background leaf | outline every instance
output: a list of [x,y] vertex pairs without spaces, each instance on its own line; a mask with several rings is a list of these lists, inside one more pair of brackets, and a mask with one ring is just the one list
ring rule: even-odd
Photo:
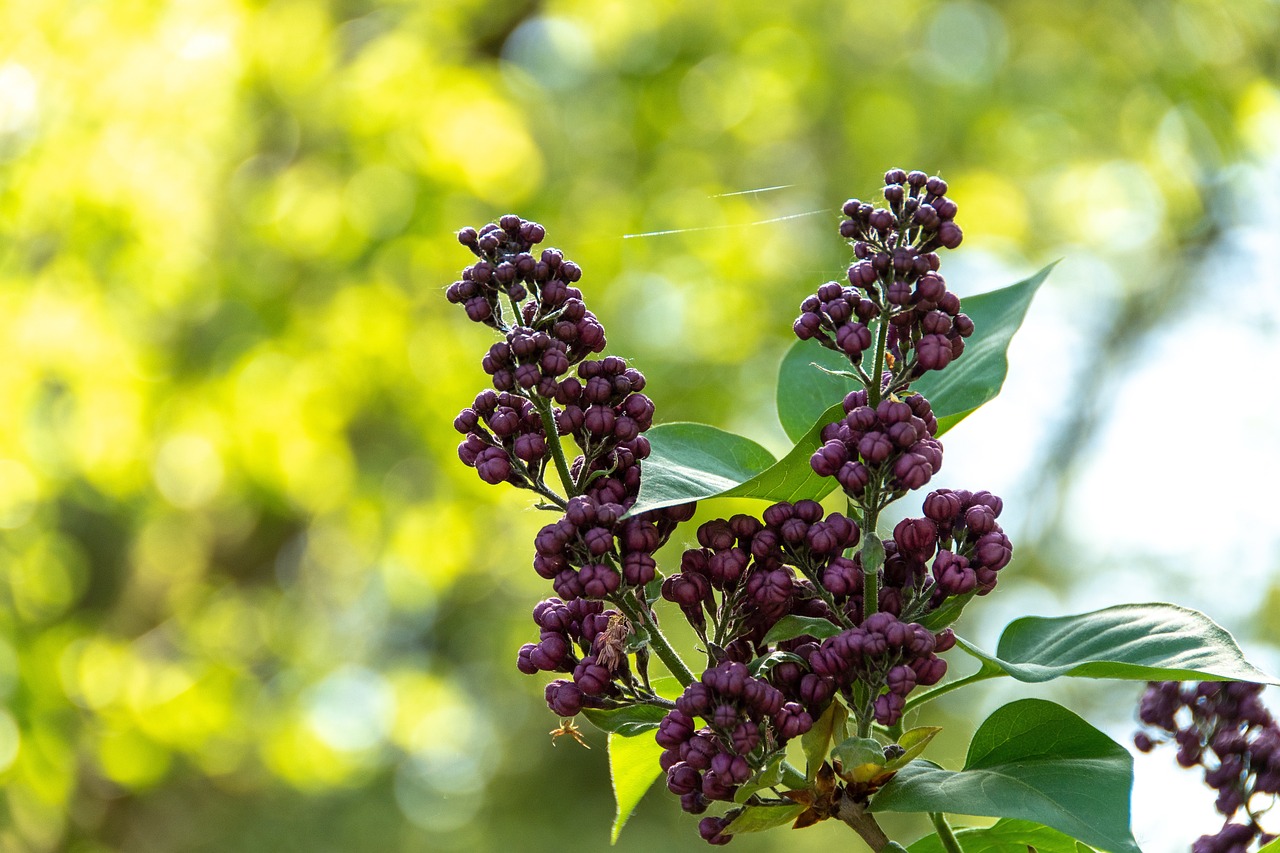
[[980,651],[966,641],[960,641],[966,651],[1023,682],[1041,682],[1064,676],[1113,679],[1152,680],[1235,680],[1272,684],[1279,683],[1247,662],[1232,636],[1202,613],[1163,602],[1116,606],[1084,614],[1056,618],[1026,617],[1011,622],[1002,633],[995,656]]
[[626,737],[612,732],[608,737],[608,749],[611,781],[614,792],[617,810],[611,833],[611,844],[616,842],[622,829],[644,795],[662,773],[659,758],[663,750],[652,737]]
[[[1002,819],[992,826],[983,828],[956,828],[955,835],[965,853],[1028,853],[1028,847],[1033,848],[1038,853],[1092,853],[1093,849],[1063,833],[1044,825],[1022,820]],[[937,835],[933,834],[920,839],[909,846],[910,853],[947,853]]]
[[807,760],[806,778],[810,780],[815,778],[819,768],[826,759],[828,748],[833,737],[838,737],[848,716],[848,711],[839,700],[833,702],[808,731],[801,738],[802,748]]
[[628,707],[608,710],[594,709],[583,709],[581,713],[592,724],[603,731],[618,734],[623,737],[634,737],[657,728],[667,711],[654,705],[634,705]]
[[[1007,347],[1021,324],[1033,296],[1053,268],[1051,264],[1025,280],[998,290],[963,298],[961,309],[975,322],[975,332],[966,342],[966,351],[955,364],[942,371],[931,371],[911,386],[930,399],[939,423],[939,434],[953,426],[969,413],[998,394],[1007,373]],[[849,362],[843,355],[811,342],[796,341],[788,350],[781,364],[777,392],[777,405],[780,422],[789,437],[797,441],[818,416],[834,401],[840,401],[848,392],[861,387],[856,381],[815,368],[813,363],[832,371],[849,371]]]
[[646,433],[652,452],[643,465],[643,478],[640,494],[629,514],[634,515],[645,511],[689,502],[724,493],[769,468],[777,461],[768,450],[750,439],[704,424],[680,422],[656,425]]
[[826,639],[841,633],[842,629],[834,623],[824,617],[808,617],[789,614],[778,621],[767,633],[764,638],[763,643],[768,645],[802,636],[811,636],[817,639]]
[[732,834],[763,831],[788,824],[806,810],[806,805],[795,805],[765,806],[749,806],[724,830],[724,834]]
[[916,761],[904,768],[872,799],[871,811],[941,812],[1024,819],[1050,826],[1086,843],[1114,853],[1139,853],[1129,828],[1129,799],[1133,782],[1132,759],[1127,751],[1074,713],[1054,703],[1036,699],[1025,699],[1001,707],[983,722],[972,739],[963,771],[948,771],[928,762]]

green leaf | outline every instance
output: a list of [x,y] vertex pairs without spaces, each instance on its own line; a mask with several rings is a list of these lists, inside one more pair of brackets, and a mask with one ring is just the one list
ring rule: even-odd
[[704,424],[678,422],[658,425],[644,433],[651,446],[650,456],[642,463],[643,477],[639,497],[628,514],[635,515],[645,511],[681,504],[721,494],[738,486],[774,465],[776,460],[765,448],[750,439]]
[[774,666],[787,661],[800,663],[807,666],[807,662],[797,654],[783,651],[775,651],[755,659],[748,666],[748,670],[751,676],[759,678],[765,676]]
[[[990,827],[956,829],[955,835],[965,853],[1028,853],[1028,847],[1033,848],[1038,853],[1093,853],[1093,849],[1056,830],[1041,824],[1021,820],[1003,819]],[[937,835],[933,834],[911,844],[908,849],[912,853],[947,853]]]
[[810,636],[816,639],[826,639],[841,633],[842,628],[824,617],[807,617],[789,614],[778,621],[767,633],[762,642],[766,646],[803,636]]
[[944,602],[942,606],[915,621],[935,633],[953,624],[961,615],[964,608],[976,594],[976,590],[959,596],[949,596]]
[[1233,680],[1272,684],[1280,683],[1247,662],[1232,636],[1202,613],[1167,603],[1120,605],[1080,615],[1053,618],[1027,617],[1016,620],[1004,629],[994,657],[961,640],[963,649],[989,665],[993,665],[1021,681],[1035,683],[1066,676],[1107,679],[1150,680]]
[[808,808],[803,805],[796,804],[792,805],[766,806],[748,806],[723,830],[724,834],[734,834],[763,831],[790,823]]
[[941,727],[924,726],[911,729],[903,733],[896,743],[905,750],[904,754],[886,764],[885,769],[891,771],[896,771],[921,755],[937,734],[941,731]]
[[1070,711],[1054,703],[1037,699],[1025,699],[1001,707],[983,722],[973,736],[963,771],[949,771],[925,761],[915,761],[903,768],[872,800],[871,811],[941,812],[1021,819],[1043,824],[1110,853],[1140,853],[1129,829],[1129,801],[1133,780],[1132,759],[1128,751]]
[[841,777],[861,782],[870,781],[882,772],[886,761],[883,748],[879,742],[870,738],[850,737],[833,747],[830,753],[833,760],[839,760],[841,764]]
[[849,712],[839,700],[833,702],[808,731],[801,738],[801,745],[807,760],[806,779],[811,780],[815,778],[820,767],[827,757],[828,747],[835,733],[842,731]]
[[782,766],[785,756],[785,752],[780,752],[775,758],[770,761],[751,779],[739,786],[734,795],[734,803],[743,803],[758,791],[780,784],[783,776]]
[[644,795],[662,773],[658,760],[663,750],[652,737],[625,737],[612,732],[608,737],[608,748],[611,780],[617,806],[617,811],[611,834],[611,844],[616,843],[622,829]]
[[605,710],[597,709],[583,709],[581,713],[592,724],[603,731],[629,738],[655,730],[668,711],[653,705],[639,704],[622,708]]
[[1277,839],[1260,848],[1256,853],[1280,853],[1280,838]]
[[[1007,372],[1007,347],[1021,324],[1034,293],[1053,268],[1051,264],[1024,281],[992,292],[966,297],[962,300],[962,310],[975,322],[975,329],[960,359],[943,371],[930,371],[911,386],[929,399],[938,418],[940,434],[999,393]],[[859,383],[827,371],[847,371],[851,365],[844,355],[811,342],[796,341],[785,355],[780,370],[777,393],[777,407],[781,423],[787,435],[795,441],[832,402],[841,400],[850,391],[862,387]]]

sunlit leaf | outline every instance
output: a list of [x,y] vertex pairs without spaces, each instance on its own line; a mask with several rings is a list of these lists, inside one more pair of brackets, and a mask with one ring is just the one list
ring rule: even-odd
[[872,799],[872,811],[936,812],[1014,818],[1041,823],[1110,853],[1139,853],[1129,828],[1129,800],[1133,782],[1132,759],[1128,751],[1069,710],[1045,700],[1025,699],[1000,707],[978,727],[971,741],[964,769],[952,772],[920,759],[906,766]]
[[806,810],[807,806],[789,804],[773,806],[747,806],[724,830],[724,834],[733,834],[763,831],[788,824]]
[[611,833],[611,843],[615,843],[622,829],[644,795],[662,773],[659,758],[663,750],[652,737],[626,737],[611,733],[608,737],[608,749],[611,781],[615,796],[617,810]]
[[615,733],[623,737],[633,737],[656,729],[668,711],[654,705],[638,704],[618,709],[583,709],[582,715],[596,727],[606,732]]
[[[928,397],[939,420],[939,434],[953,426],[969,413],[998,394],[1007,373],[1007,349],[1014,334],[1020,326],[1033,296],[1053,268],[1051,264],[1025,280],[1001,289],[963,298],[961,308],[974,322],[975,328],[960,359],[942,371],[930,371],[913,383],[912,388]],[[799,440],[818,416],[850,392],[863,386],[840,373],[849,369],[849,361],[843,354],[824,348],[812,341],[797,341],[790,347],[781,364],[777,389],[777,410],[784,430],[792,440]]]
[[[1093,853],[1093,848],[1059,831],[1043,825],[1024,820],[1002,819],[991,827],[975,828],[955,828],[954,833],[964,853],[1029,853],[1029,849],[1039,853]],[[937,835],[933,834],[915,841],[907,849],[912,853],[948,853]]]
[[960,641],[965,651],[1023,682],[1041,682],[1064,676],[1106,679],[1152,680],[1235,680],[1269,684],[1280,683],[1248,662],[1230,634],[1202,613],[1163,602],[1117,606],[1079,615],[1052,618],[1027,616],[1009,624],[1000,638],[995,656],[985,653],[966,641]]

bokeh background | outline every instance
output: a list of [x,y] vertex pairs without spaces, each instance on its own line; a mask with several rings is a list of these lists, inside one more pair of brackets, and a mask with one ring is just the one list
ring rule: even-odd
[[[585,271],[582,287],[619,353],[646,374],[661,420],[703,420],[786,450],[772,407],[773,380],[799,300],[847,264],[836,212],[844,198],[874,194],[886,167],[922,168],[949,180],[967,238],[943,269],[960,294],[991,290],[1062,257],[1013,346],[1005,394],[951,433],[939,486],[988,488],[1003,495],[1017,556],[994,595],[970,609],[962,632],[990,645],[1009,618],[1162,598],[1203,608],[1234,632],[1259,664],[1280,672],[1280,528],[1275,515],[1279,282],[1273,260],[1280,231],[1280,7],[1270,0],[792,2],[220,0],[0,1],[0,851],[605,851],[612,811],[602,738],[552,744],[539,680],[515,672],[515,649],[532,637],[531,606],[550,590],[530,569],[532,533],[544,522],[521,495],[487,487],[456,460],[452,418],[486,383],[478,361],[491,339],[443,298],[468,256],[452,233],[512,211],[537,220]],[[1208,793],[1163,753],[1139,760],[1134,826],[1147,851],[1178,850],[1217,826]],[[948,727],[935,758],[956,757],[981,714],[1026,693],[1062,700],[1125,741],[1139,685],[1068,684],[951,695],[930,716]],[[644,802],[617,849],[703,850],[693,821],[659,786]],[[844,826],[735,840],[747,852],[856,843]],[[703,506],[703,517],[762,507],[724,502]],[[904,841],[925,829],[893,822]]]

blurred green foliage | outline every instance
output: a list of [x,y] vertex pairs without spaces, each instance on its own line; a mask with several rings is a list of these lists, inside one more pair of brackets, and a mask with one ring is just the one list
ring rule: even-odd
[[[605,849],[612,809],[601,750],[549,742],[540,682],[515,673],[515,649],[530,636],[529,608],[549,590],[528,568],[537,518],[521,495],[488,488],[456,461],[452,418],[485,383],[477,362],[490,339],[444,302],[443,289],[468,260],[452,232],[512,210],[537,220],[586,271],[582,287],[619,353],[646,372],[661,420],[696,419],[782,443],[771,405],[773,377],[798,299],[845,263],[834,211],[845,197],[873,192],[885,167],[925,168],[950,180],[970,245],[1004,258],[1044,258],[1067,244],[1088,244],[1138,292],[1151,284],[1129,261],[1138,252],[1169,261],[1214,227],[1205,188],[1230,163],[1272,151],[1280,131],[1276,5],[1265,0],[773,3],[648,0],[281,1],[15,0],[0,5],[0,379],[0,775],[0,851]],[[651,793],[618,849],[702,849],[692,824],[663,792]],[[840,826],[735,841],[744,850],[780,849],[819,837],[852,844]],[[782,184],[777,192],[722,195]]]

